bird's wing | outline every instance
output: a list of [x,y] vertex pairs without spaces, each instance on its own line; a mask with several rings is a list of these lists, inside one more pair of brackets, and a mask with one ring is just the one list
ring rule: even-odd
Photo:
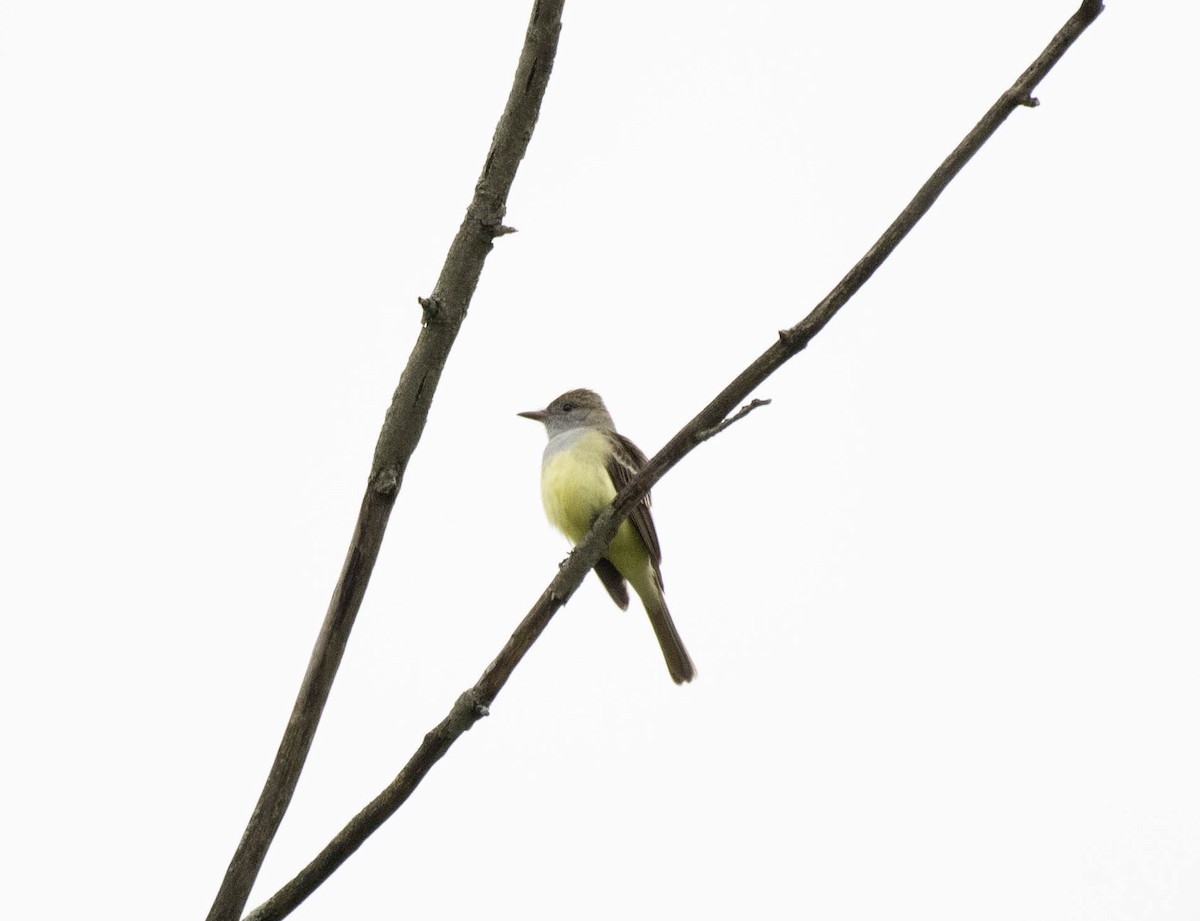
[[[607,470],[615,488],[619,492],[648,461],[644,453],[626,437],[615,432],[608,432],[608,436],[613,449],[607,464]],[[630,514],[629,518],[646,547],[654,567],[657,573],[661,560],[661,551],[656,531],[650,511],[650,497],[647,493]]]
[[608,560],[602,557],[594,567],[594,571],[617,606],[623,610],[627,610],[629,603],[629,595],[626,582],[614,565]]

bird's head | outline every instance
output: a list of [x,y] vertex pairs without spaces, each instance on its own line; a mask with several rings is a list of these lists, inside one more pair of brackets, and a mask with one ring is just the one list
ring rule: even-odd
[[614,430],[613,421],[600,396],[592,390],[582,388],[569,391],[557,397],[543,410],[537,410],[518,413],[519,416],[541,422],[545,425],[549,437],[580,427],[598,428],[604,430]]

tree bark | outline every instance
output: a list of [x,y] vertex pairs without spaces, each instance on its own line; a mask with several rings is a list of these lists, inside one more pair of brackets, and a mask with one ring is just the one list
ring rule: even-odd
[[535,0],[512,88],[464,220],[451,245],[432,295],[421,300],[423,326],[395,391],[378,440],[368,482],[351,543],[291,715],[263,789],[210,910],[207,921],[237,921],[295,789],[370,578],[409,459],[419,442],[446,359],[461,327],[494,238],[512,231],[503,225],[509,191],[534,129],[557,50],[564,0]]

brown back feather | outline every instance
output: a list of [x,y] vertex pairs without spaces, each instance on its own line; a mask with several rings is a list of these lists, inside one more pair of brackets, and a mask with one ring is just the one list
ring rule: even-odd
[[[607,471],[618,493],[647,462],[647,457],[631,440],[614,431],[606,432],[613,449],[607,465]],[[653,567],[661,585],[660,563],[662,558],[660,546],[650,510],[650,497],[647,493],[629,515],[629,519],[648,550]]]

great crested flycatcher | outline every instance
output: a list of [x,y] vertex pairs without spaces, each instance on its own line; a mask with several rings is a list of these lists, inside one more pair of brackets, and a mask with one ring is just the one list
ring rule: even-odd
[[[544,423],[549,440],[542,457],[541,492],[546,515],[572,544],[578,544],[588,532],[597,515],[609,505],[618,492],[647,462],[645,454],[617,430],[600,396],[589,389],[574,389],[555,398],[546,409],[518,413],[523,417]],[[621,525],[606,552],[593,569],[618,607],[627,610],[629,599],[626,582],[632,585],[644,606],[673,680],[678,684],[692,680],[696,672],[664,601],[660,568],[661,552],[646,494]]]

